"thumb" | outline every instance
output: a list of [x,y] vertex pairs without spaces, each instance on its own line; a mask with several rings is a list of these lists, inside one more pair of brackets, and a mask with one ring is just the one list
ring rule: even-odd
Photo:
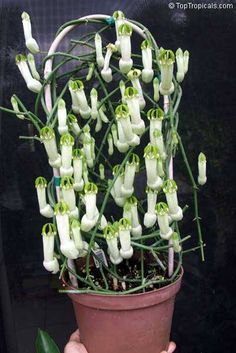
[[64,353],[88,353],[84,345],[75,341],[72,341],[68,343],[65,348]]

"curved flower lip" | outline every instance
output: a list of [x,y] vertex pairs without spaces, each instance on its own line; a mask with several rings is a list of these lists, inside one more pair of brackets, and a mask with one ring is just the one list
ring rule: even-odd
[[146,193],[157,194],[158,194],[158,190],[152,188],[148,186],[147,186],[145,190]]
[[125,93],[124,94],[126,99],[131,99],[135,97],[139,97],[139,95],[138,90],[134,87],[128,87],[125,89]]
[[84,189],[84,193],[87,194],[97,194],[98,190],[98,186],[97,188],[96,184],[92,183],[93,182],[89,182],[85,184]]
[[124,19],[125,17],[124,13],[122,11],[118,10],[114,11],[114,12],[112,16],[113,17],[115,21],[120,19]]
[[159,61],[160,65],[172,65],[175,61],[175,55],[172,50],[165,50],[164,48],[160,48],[159,55]]
[[131,230],[131,223],[129,219],[127,218],[121,218],[119,221],[119,230]]
[[159,202],[155,207],[155,212],[156,210],[157,215],[161,216],[164,215],[168,215],[169,211],[168,205],[167,204],[163,202]]
[[42,235],[45,236],[54,236],[58,233],[57,232],[55,224],[51,223],[47,223],[43,225],[42,230]]
[[148,48],[153,49],[152,44],[150,41],[151,40],[145,39],[141,44],[141,49],[144,50]]
[[[114,166],[112,170],[112,174],[115,175],[117,175],[118,173],[119,167],[120,169],[120,164],[118,164]],[[123,166],[119,172],[119,174],[121,176],[125,175],[124,174],[124,167]]]
[[204,153],[202,152],[201,152],[198,157],[198,161],[201,162],[206,162],[206,157]]
[[117,119],[124,118],[128,118],[129,116],[129,111],[128,106],[124,104],[121,104],[117,106],[115,110],[115,115]]
[[82,159],[83,161],[84,157],[84,153],[82,149],[73,149],[72,154],[72,158],[75,159]]
[[103,231],[104,237],[106,240],[110,240],[114,238],[117,238],[118,236],[118,232],[116,228],[117,227],[111,224],[108,224],[104,229]]
[[82,81],[80,80],[70,80],[69,83],[69,88],[74,91],[82,90],[84,89],[84,85]]
[[106,46],[107,50],[109,50],[113,52],[117,52],[117,48],[114,44],[110,43]]
[[129,71],[127,75],[128,78],[132,81],[132,80],[140,77],[141,75],[141,70],[137,69],[133,69]]
[[77,228],[79,228],[80,230],[81,224],[79,220],[75,218],[71,218],[70,223],[70,225],[72,229]]
[[54,212],[55,215],[65,215],[70,213],[69,207],[66,202],[62,200],[63,201],[60,201],[55,205]]
[[137,198],[133,195],[129,197],[126,201],[126,203],[132,206],[132,205],[137,206],[138,202]]
[[164,111],[159,107],[157,108],[152,108],[148,110],[147,114],[147,118],[150,120],[158,120],[160,121],[164,119]]
[[67,115],[67,119],[69,124],[78,123],[77,117],[73,114],[71,113]]
[[164,183],[162,188],[165,194],[166,193],[173,193],[177,191],[178,189],[176,182],[172,179],[167,179]]
[[73,146],[74,144],[74,138],[70,133],[66,133],[62,135],[60,139],[60,145],[69,146]]
[[128,162],[126,163],[129,165],[134,165],[138,168],[140,163],[140,159],[138,155],[134,153],[132,153]]
[[150,143],[145,147],[144,152],[144,158],[151,159],[158,159],[160,158],[159,151],[157,147],[157,146],[154,145]]
[[38,188],[46,188],[47,186],[47,181],[44,177],[40,176],[36,178],[35,183],[35,187]]
[[40,139],[43,140],[51,140],[56,137],[55,136],[54,130],[50,127],[48,126],[43,127],[40,131]]
[[123,24],[121,24],[118,29],[118,32],[119,36],[131,36],[132,34],[132,28],[129,24],[125,23]]
[[65,190],[73,189],[74,187],[74,181],[73,177],[69,176],[63,176],[61,179],[60,183],[60,187],[64,189]]
[[27,61],[26,56],[22,54],[18,54],[15,56],[15,60],[16,64],[18,64],[23,61]]

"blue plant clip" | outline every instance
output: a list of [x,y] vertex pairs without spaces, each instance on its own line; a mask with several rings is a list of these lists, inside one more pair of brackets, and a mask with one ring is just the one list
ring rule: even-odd
[[115,22],[114,18],[112,16],[110,17],[105,19],[105,21],[108,25],[113,26],[114,26]]
[[61,177],[59,176],[54,176],[54,183],[55,187],[61,186],[60,185]]

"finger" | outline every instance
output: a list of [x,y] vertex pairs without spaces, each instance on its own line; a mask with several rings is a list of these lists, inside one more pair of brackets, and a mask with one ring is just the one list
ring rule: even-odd
[[176,344],[172,341],[169,343],[168,352],[169,353],[173,353],[174,352],[176,348]]
[[65,348],[64,353],[88,353],[83,344],[75,342],[76,341],[72,341],[68,343]]
[[69,342],[70,341],[74,341],[78,343],[80,343],[80,333],[78,329],[70,336]]

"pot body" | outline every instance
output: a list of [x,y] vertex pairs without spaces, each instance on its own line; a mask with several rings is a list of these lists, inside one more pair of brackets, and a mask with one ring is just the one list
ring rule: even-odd
[[86,294],[68,294],[73,303],[75,313],[81,336],[81,341],[85,346],[89,353],[159,353],[163,350],[167,350],[169,342],[172,319],[174,307],[175,297],[180,288],[182,279],[183,269],[181,275],[176,282],[162,288],[145,293],[126,295],[108,295]]

